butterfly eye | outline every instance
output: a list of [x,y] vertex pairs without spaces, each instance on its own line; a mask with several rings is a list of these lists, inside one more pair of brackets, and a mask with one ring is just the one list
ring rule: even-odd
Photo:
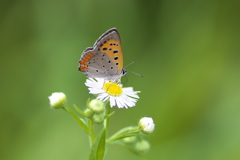
[[122,74],[125,75],[127,72],[127,70],[122,70]]

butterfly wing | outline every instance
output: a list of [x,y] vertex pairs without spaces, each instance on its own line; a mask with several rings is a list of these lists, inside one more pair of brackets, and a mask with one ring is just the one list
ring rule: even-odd
[[111,59],[107,55],[106,53],[97,51],[90,50],[88,51],[87,51],[83,57],[80,62],[80,65],[79,70],[83,72],[87,77],[94,78],[100,78],[109,79],[107,80],[115,79],[114,77],[118,75],[117,73],[118,73],[117,69],[114,65]]
[[122,70],[123,64],[123,59],[121,45],[120,39],[118,31],[114,28],[109,30],[101,36],[100,37],[95,43],[93,48],[87,48],[83,53],[79,62],[80,63],[79,70],[86,74],[87,77],[96,78],[103,78],[108,80],[112,80],[119,79],[123,74]]
[[94,50],[95,50],[106,53],[111,59],[116,66],[119,74],[120,72],[121,74],[123,67],[123,61],[122,48],[121,43],[120,36],[116,28],[113,28],[109,30],[101,36],[100,37],[95,43],[94,46]]

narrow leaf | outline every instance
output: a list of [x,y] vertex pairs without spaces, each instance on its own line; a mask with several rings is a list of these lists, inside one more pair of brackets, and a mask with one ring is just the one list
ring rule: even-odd
[[102,160],[104,156],[105,151],[106,137],[106,131],[104,128],[97,136],[94,141],[92,145],[91,152],[90,150],[89,160]]
[[111,142],[125,138],[130,137],[136,136],[139,135],[139,131],[138,133],[127,134],[125,135],[121,135],[117,137],[112,138],[107,140],[107,143]]
[[69,108],[65,108],[65,110],[67,110],[74,118],[80,126],[84,129],[87,134],[89,134],[89,130],[87,126],[82,119],[81,119]]
[[88,107],[89,103],[91,100],[89,97],[88,100],[86,102],[86,107]]
[[108,118],[112,116],[115,112],[114,110],[113,112],[112,112],[105,116]]
[[73,105],[74,109],[80,114],[84,116],[85,116],[83,111],[80,109],[75,105]]
[[127,127],[125,128],[124,128],[119,131],[112,136],[107,140],[107,143],[110,142],[114,141],[128,137],[136,136],[139,135],[139,128],[137,127]]

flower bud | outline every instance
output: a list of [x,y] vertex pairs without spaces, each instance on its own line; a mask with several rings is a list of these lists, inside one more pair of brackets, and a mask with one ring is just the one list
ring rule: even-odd
[[135,142],[137,140],[136,136],[131,136],[133,137],[127,137],[122,139],[123,142],[127,144],[129,144]]
[[88,108],[92,110],[92,111],[96,113],[100,113],[105,111],[105,107],[103,102],[97,99],[94,99],[90,101],[88,105]]
[[153,132],[155,125],[152,118],[150,117],[143,117],[145,118],[140,119],[139,123],[139,127],[141,131],[145,134],[149,134]]
[[93,113],[94,112],[90,109],[88,108],[86,109],[85,109],[84,113],[87,118],[88,118],[92,117]]
[[100,114],[95,113],[93,116],[93,121],[98,124],[102,123],[104,121],[105,115],[104,113],[100,113]]
[[50,104],[52,108],[63,108],[65,106],[66,100],[66,95],[64,93],[60,92],[54,92],[56,93],[52,93],[52,95],[48,97],[50,101]]
[[140,140],[142,141],[138,141],[135,145],[135,149],[138,153],[142,154],[147,152],[150,148],[150,146],[149,142],[145,140]]

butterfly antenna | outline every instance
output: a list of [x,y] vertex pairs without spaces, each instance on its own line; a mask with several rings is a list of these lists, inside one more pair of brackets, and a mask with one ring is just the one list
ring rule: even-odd
[[[140,74],[129,70],[125,70],[126,72],[125,73],[129,71],[130,72],[138,76],[142,77],[144,76]],[[124,69],[136,62],[138,61],[136,60],[133,61],[129,64],[124,67]]]
[[138,73],[128,70],[127,71],[132,73],[138,76],[143,77],[144,77],[144,76]]
[[124,69],[136,62],[138,60],[134,60],[134,61],[124,67]]

